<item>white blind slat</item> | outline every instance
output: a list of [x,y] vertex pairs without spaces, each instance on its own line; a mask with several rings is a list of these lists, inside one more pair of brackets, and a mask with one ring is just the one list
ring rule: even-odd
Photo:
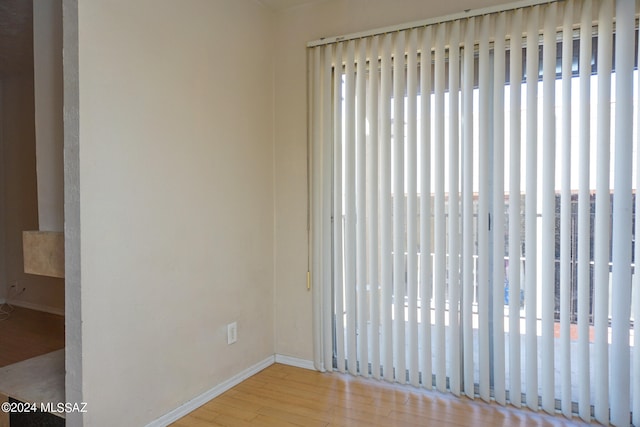
[[478,263],[477,267],[478,275],[478,341],[479,385],[480,397],[486,401],[490,401],[489,316],[489,243],[489,182],[488,178],[490,174],[488,154],[489,153],[490,121],[489,111],[490,107],[490,78],[489,31],[491,24],[491,16],[484,16],[480,22],[479,63],[479,177],[478,204]]
[[366,39],[358,41],[356,64],[357,69],[356,78],[356,156],[355,163],[356,181],[355,186],[356,190],[356,271],[357,309],[357,343],[359,374],[369,376],[368,368],[369,362],[368,352],[367,309],[367,282],[366,231],[366,191],[367,187],[366,176],[366,98],[365,94],[367,70],[366,57]]
[[460,228],[459,185],[459,164],[460,160],[459,119],[460,62],[459,57],[460,33],[460,21],[454,21],[451,26],[449,41],[449,139],[449,198],[448,209],[449,217],[448,228],[449,232],[448,259],[449,311],[449,348],[448,357],[450,369],[449,374],[451,392],[455,395],[460,395],[460,341],[459,318],[460,286]]
[[571,177],[572,159],[571,155],[572,137],[572,85],[573,39],[572,35],[573,19],[573,2],[565,2],[563,26],[562,62],[562,106],[561,123],[562,129],[561,158],[562,182],[561,187],[560,252],[560,359],[562,412],[564,416],[570,418],[572,414],[571,371],[571,278],[572,274],[571,227]]
[[504,97],[505,75],[505,47],[506,19],[505,12],[496,15],[494,30],[493,101],[493,162],[492,166],[493,178],[492,222],[493,244],[492,290],[493,304],[493,354],[494,376],[493,380],[494,396],[496,402],[502,405],[506,404],[505,369],[504,316],[505,247],[504,243],[505,223],[504,209],[505,205],[504,170],[505,166],[504,149],[505,118],[504,113],[505,106]]
[[417,306],[418,298],[417,267],[418,263],[417,224],[417,102],[418,89],[417,84],[418,61],[417,42],[417,36],[418,30],[410,30],[407,52],[407,109],[406,113],[407,129],[407,136],[406,140],[407,148],[406,163],[407,177],[407,266],[408,332],[409,382],[415,386],[419,386],[418,347],[418,310]]
[[446,264],[446,231],[444,198],[445,192],[445,155],[444,151],[445,141],[445,46],[445,38],[447,26],[443,23],[438,26],[436,35],[434,79],[435,89],[435,100],[434,105],[435,111],[434,170],[435,168],[434,183],[434,288],[435,310],[435,360],[436,386],[439,391],[446,391],[446,363],[445,320]]
[[[582,5],[580,34],[579,83],[580,90],[579,121],[578,176],[578,235],[590,235],[590,191],[589,187],[590,169],[590,113],[591,55],[592,47],[590,26],[592,11],[591,0],[585,0]],[[577,244],[578,329],[577,362],[578,378],[589,378],[589,308],[590,286],[590,247],[588,239],[580,239]],[[590,383],[584,381],[580,383],[578,400],[580,417],[586,421],[590,420]]]
[[609,266],[610,256],[609,243],[611,238],[610,229],[611,220],[610,209],[610,181],[611,83],[613,34],[612,22],[613,0],[601,0],[599,8],[598,29],[599,35],[597,45],[598,52],[597,61],[598,73],[597,140],[596,193],[594,251],[594,323],[595,329],[594,360],[595,370],[594,374],[595,394],[594,411],[596,420],[603,423],[608,423],[608,409],[609,405],[608,390],[609,377],[608,354],[609,302]]
[[[520,309],[521,271],[520,265],[521,247],[521,114],[522,48],[522,37],[512,37],[510,48],[510,107],[509,174],[509,244],[508,248],[509,258],[508,270],[509,286],[509,395],[511,404],[519,408],[522,404],[521,369]],[[510,34],[522,34],[522,10],[517,10],[512,18]]]
[[[369,127],[367,151],[367,202],[368,250],[369,257],[368,268],[370,292],[370,304],[369,308],[370,326],[371,365],[372,377],[380,379],[380,297],[379,290],[380,282],[379,277],[378,246],[379,242],[378,225],[379,208],[378,203],[378,193],[379,189],[378,178],[379,173],[378,166],[378,152],[379,148],[378,137],[378,95],[379,75],[377,67],[377,61],[371,59],[369,69],[369,95],[367,99],[367,116],[369,123]],[[371,52],[378,52],[378,36],[372,38],[370,45]]]
[[629,424],[630,400],[630,349],[629,345],[631,280],[631,246],[629,242],[629,235],[632,228],[632,199],[631,195],[632,155],[633,121],[633,68],[635,32],[635,0],[617,0],[616,5],[616,31],[615,54],[616,83],[615,148],[615,167],[614,176],[615,202],[613,207],[612,276],[612,313],[611,328],[612,332],[611,347],[611,422],[615,425]]
[[392,138],[393,152],[393,247],[394,254],[393,261],[394,319],[394,353],[395,379],[402,384],[406,382],[405,316],[405,218],[404,214],[405,210],[404,161],[404,131],[405,57],[405,32],[399,32],[395,37],[395,47],[393,61],[394,70],[393,75],[393,134]]
[[555,197],[555,161],[556,153],[555,138],[556,134],[555,121],[556,25],[556,13],[557,3],[551,3],[546,9],[544,30],[543,59],[543,97],[542,101],[543,121],[542,192],[542,275],[541,279],[542,293],[542,334],[541,347],[543,348],[541,365],[542,377],[542,409],[549,413],[555,413],[554,377],[555,373],[554,362],[555,260],[555,224],[556,220]]
[[356,173],[355,167],[356,143],[355,77],[355,40],[350,40],[347,45],[345,64],[345,120],[344,124],[345,134],[344,165],[345,193],[344,203],[345,233],[344,248],[345,253],[344,260],[345,276],[344,280],[345,296],[346,329],[346,348],[347,368],[350,374],[357,374],[356,331],[357,302],[356,291],[356,185],[355,179]]
[[[322,193],[322,219],[322,241],[317,242],[323,246],[317,249],[316,254],[322,254],[322,272],[315,272],[315,279],[313,283],[321,287],[323,304],[321,308],[323,320],[323,357],[322,370],[333,371],[333,323],[332,296],[330,284],[332,280],[331,273],[331,239],[332,189],[331,185],[332,177],[330,171],[323,167],[323,180],[316,185],[322,185],[322,189],[317,190],[316,194]],[[323,131],[322,138],[322,165],[331,164],[333,151],[332,112],[331,100],[333,89],[332,83],[333,65],[333,46],[325,46],[324,51],[324,64],[322,70],[322,100],[323,110],[322,127]],[[314,284],[314,292],[316,287]]]
[[423,350],[420,359],[420,364],[422,376],[422,386],[428,389],[432,389],[431,303],[432,299],[432,268],[431,249],[432,245],[431,197],[431,110],[432,70],[431,66],[432,58],[432,26],[423,29],[421,40],[421,64],[428,64],[420,67],[421,106],[420,133],[420,182],[421,186],[420,211],[420,246],[421,250],[420,265],[421,320],[421,329],[420,333]]
[[473,323],[473,305],[475,282],[474,277],[475,265],[473,254],[475,236],[473,220],[474,212],[473,200],[474,196],[473,183],[473,164],[474,136],[473,122],[474,69],[475,18],[471,18],[466,21],[464,42],[462,104],[463,117],[462,124],[463,133],[462,162],[462,200],[463,208],[462,231],[463,235],[462,254],[462,302],[461,313],[463,332],[463,345],[464,391],[466,396],[473,399],[475,395],[474,386],[474,359],[473,342],[474,338]]
[[[342,82],[340,78],[334,78],[334,163],[333,167],[334,171],[334,188],[342,188],[342,160],[343,156],[342,152],[343,148],[342,133]],[[334,276],[335,298],[335,309],[336,313],[343,313],[344,309],[343,290],[343,255],[342,244],[334,246]],[[341,372],[345,371],[344,326],[342,314],[337,315],[335,324],[337,369]],[[342,199],[342,193],[336,191],[334,194],[334,242],[343,242]],[[342,44],[337,44],[336,47],[334,63],[339,72],[338,75],[342,74],[343,48]]]
[[[632,388],[634,389],[632,407],[633,417],[632,421],[634,425],[640,425],[640,351],[633,351],[633,373]],[[633,309],[634,329],[634,349],[640,347],[640,337],[636,338],[635,329],[636,319],[640,319],[640,272],[635,268],[633,278],[632,305]],[[636,126],[636,143],[635,147],[636,151],[636,183],[635,182],[636,195],[640,187],[640,175],[637,170],[640,166],[640,126]],[[640,197],[635,197],[635,236],[640,236]],[[634,260],[640,260],[640,239],[636,237],[634,252],[635,253]],[[637,73],[636,86],[636,98],[640,100],[640,73]],[[640,108],[636,108],[636,123],[640,123]],[[640,54],[640,44],[637,53]]]
[[309,114],[312,119],[310,154],[308,161],[313,163],[312,175],[309,182],[312,188],[309,203],[309,218],[319,218],[323,220],[314,223],[309,237],[312,248],[312,265],[322,265],[322,267],[310,269],[312,282],[319,285],[313,287],[314,299],[322,300],[324,304],[314,306],[313,315],[314,328],[320,333],[314,335],[314,365],[317,370],[332,370],[332,343],[331,312],[325,304],[330,302],[330,278],[331,264],[330,260],[331,252],[327,243],[331,241],[331,227],[329,219],[331,214],[331,195],[330,191],[331,177],[324,165],[332,160],[331,151],[331,105],[325,101],[331,97],[330,77],[331,73],[331,47],[310,52],[308,56],[309,74],[314,83],[308,94],[310,98]]
[[536,299],[537,289],[537,203],[537,157],[538,153],[537,142],[537,96],[538,74],[538,37],[539,7],[533,7],[527,13],[528,26],[527,32],[526,67],[526,98],[526,157],[525,236],[526,243],[525,251],[526,263],[534,268],[525,269],[526,357],[526,402],[528,407],[533,410],[538,410],[538,406],[537,321],[537,303]]
[[392,203],[391,192],[391,107],[390,109],[392,83],[391,70],[392,35],[388,34],[383,38],[381,59],[380,113],[380,172],[381,254],[381,291],[382,307],[381,311],[382,329],[382,359],[384,379],[388,381],[393,381],[393,375],[392,306],[392,271],[391,267],[392,257],[392,222],[391,207]]

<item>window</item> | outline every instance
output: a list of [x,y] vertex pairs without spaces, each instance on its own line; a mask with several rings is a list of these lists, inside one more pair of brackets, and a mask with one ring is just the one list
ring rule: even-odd
[[570,0],[436,23],[390,33],[337,41],[311,48],[314,281],[318,290],[318,360],[322,367],[476,397],[553,412],[557,407],[567,416],[578,412],[581,418],[616,423],[628,421],[635,383],[640,381],[631,365],[633,341],[632,283],[640,283],[633,270],[635,244],[638,125],[635,2]]

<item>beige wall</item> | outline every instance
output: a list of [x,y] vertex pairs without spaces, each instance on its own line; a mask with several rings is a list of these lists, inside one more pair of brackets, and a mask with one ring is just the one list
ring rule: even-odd
[[[428,3],[423,0],[329,0],[272,14],[255,0],[139,0],[86,1],[65,0],[65,8],[78,11],[78,35],[66,28],[66,39],[79,41],[77,70],[65,69],[65,78],[71,82],[79,72],[79,160],[64,186],[74,194],[65,198],[66,212],[80,211],[66,243],[79,251],[66,264],[76,266],[73,286],[66,286],[74,299],[67,343],[67,364],[73,384],[72,394],[90,403],[83,425],[144,425],[274,353],[312,359],[311,293],[306,290],[306,41],[436,16],[488,5],[492,0]],[[226,345],[226,323],[238,320],[239,343]],[[78,153],[66,140],[64,149],[74,156]],[[69,426],[83,421],[73,416]]]
[[275,80],[276,107],[275,125],[276,217],[276,353],[309,360],[313,358],[312,304],[311,293],[306,290],[307,251],[306,228],[306,145],[307,138],[306,93],[306,43],[324,37],[341,35],[461,12],[465,9],[473,9],[506,2],[502,0],[460,0],[435,2],[422,0],[328,0],[286,10],[277,15],[276,33]]
[[[230,0],[114,0],[78,2],[79,78],[79,162],[81,305],[82,398],[89,404],[84,426],[144,425],[273,354],[273,222],[273,132],[272,15],[257,2]],[[226,324],[238,321],[238,343],[229,346],[226,342]]]

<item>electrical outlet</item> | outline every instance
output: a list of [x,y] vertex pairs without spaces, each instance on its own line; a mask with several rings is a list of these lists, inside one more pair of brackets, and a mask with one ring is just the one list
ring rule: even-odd
[[11,297],[16,297],[22,294],[26,291],[26,286],[21,285],[18,281],[15,281],[10,284],[9,288],[9,292]]
[[227,325],[227,342],[229,345],[235,343],[237,340],[237,322],[234,322]]

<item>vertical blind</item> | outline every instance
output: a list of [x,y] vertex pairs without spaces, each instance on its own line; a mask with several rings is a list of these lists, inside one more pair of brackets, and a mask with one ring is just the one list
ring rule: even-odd
[[637,63],[638,9],[633,0],[566,0],[459,18],[386,33],[336,40],[309,48],[309,73],[313,279],[315,296],[316,366],[321,370],[345,372],[514,405],[618,425],[640,424],[640,352],[634,352],[634,319],[640,317],[640,274],[635,274],[635,259],[640,253],[640,224],[638,124],[640,85]]

